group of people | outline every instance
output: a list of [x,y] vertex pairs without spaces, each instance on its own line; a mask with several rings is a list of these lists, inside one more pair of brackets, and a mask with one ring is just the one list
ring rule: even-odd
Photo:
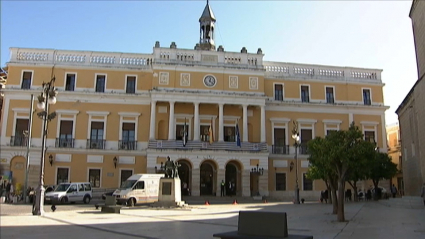
[[13,197],[15,192],[14,187],[10,180],[2,180],[0,184],[0,196],[3,196],[4,194],[5,199],[5,203],[12,203],[13,201]]
[[235,195],[236,189],[235,183],[230,181],[228,183],[228,187],[226,187],[226,183],[222,179],[220,186],[221,184],[221,197],[228,195],[227,196]]

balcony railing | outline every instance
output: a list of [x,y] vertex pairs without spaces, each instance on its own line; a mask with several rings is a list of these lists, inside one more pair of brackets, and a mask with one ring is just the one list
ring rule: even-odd
[[56,138],[55,145],[56,148],[74,148],[74,141],[76,140],[72,139],[74,138],[70,139]]
[[11,136],[10,143],[11,146],[27,146],[27,137],[26,137],[22,135],[17,135],[19,136]]
[[105,149],[105,140],[101,139],[87,139],[87,149]]
[[272,145],[272,154],[289,154],[289,145]]
[[308,149],[307,144],[303,144],[303,143],[298,146],[299,150],[299,154],[305,155],[308,154]]
[[137,150],[137,141],[125,140],[119,140],[118,146],[120,150]]

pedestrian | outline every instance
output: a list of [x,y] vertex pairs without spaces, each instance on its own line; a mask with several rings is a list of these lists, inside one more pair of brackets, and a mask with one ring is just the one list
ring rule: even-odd
[[185,182],[183,182],[183,195],[188,195],[187,187],[187,183]]
[[6,188],[6,193],[5,197],[6,195],[5,202],[8,203],[9,203],[10,197],[11,185],[10,181],[7,181]]
[[323,192],[323,189],[320,193],[320,202],[323,203],[324,190]]
[[221,197],[225,196],[225,183],[223,179],[221,182]]
[[324,192],[323,199],[327,205],[329,195],[328,192],[327,188]]
[[393,184],[391,188],[391,192],[394,199],[395,198],[397,193],[397,189],[394,184]]
[[425,183],[424,182],[422,189],[421,196],[423,199],[424,205],[425,207]]

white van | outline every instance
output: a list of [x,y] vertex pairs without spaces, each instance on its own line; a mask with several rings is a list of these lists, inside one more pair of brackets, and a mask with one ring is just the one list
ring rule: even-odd
[[125,204],[129,206],[133,206],[139,203],[149,203],[158,201],[159,187],[160,178],[165,176],[163,174],[134,174],[127,179],[124,183],[122,183],[121,187],[115,191],[112,195],[116,197],[118,204]]
[[88,204],[92,198],[92,188],[90,182],[75,182],[73,183],[62,183],[57,186],[54,191],[46,193],[45,198],[45,203],[57,203],[78,202],[83,202],[86,204]]

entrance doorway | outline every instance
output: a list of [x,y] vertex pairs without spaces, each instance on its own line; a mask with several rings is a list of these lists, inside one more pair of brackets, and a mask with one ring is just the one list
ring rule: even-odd
[[251,196],[255,196],[259,195],[259,174],[256,172],[251,172],[250,175],[250,184]]
[[179,177],[181,181],[181,185],[182,195],[190,195],[191,190],[190,190],[192,185],[191,184],[192,180],[191,179],[191,164],[186,160],[183,159],[176,161],[181,165],[178,170]]
[[206,195],[214,195],[215,193],[215,189],[214,191],[215,185],[215,177],[216,179],[215,172],[215,167],[213,163],[214,162],[207,161],[203,162],[200,168],[200,194],[201,196]]
[[232,162],[227,163],[225,170],[226,196],[240,196],[241,194],[241,186],[240,169],[240,165],[239,163],[235,161],[230,161]]

